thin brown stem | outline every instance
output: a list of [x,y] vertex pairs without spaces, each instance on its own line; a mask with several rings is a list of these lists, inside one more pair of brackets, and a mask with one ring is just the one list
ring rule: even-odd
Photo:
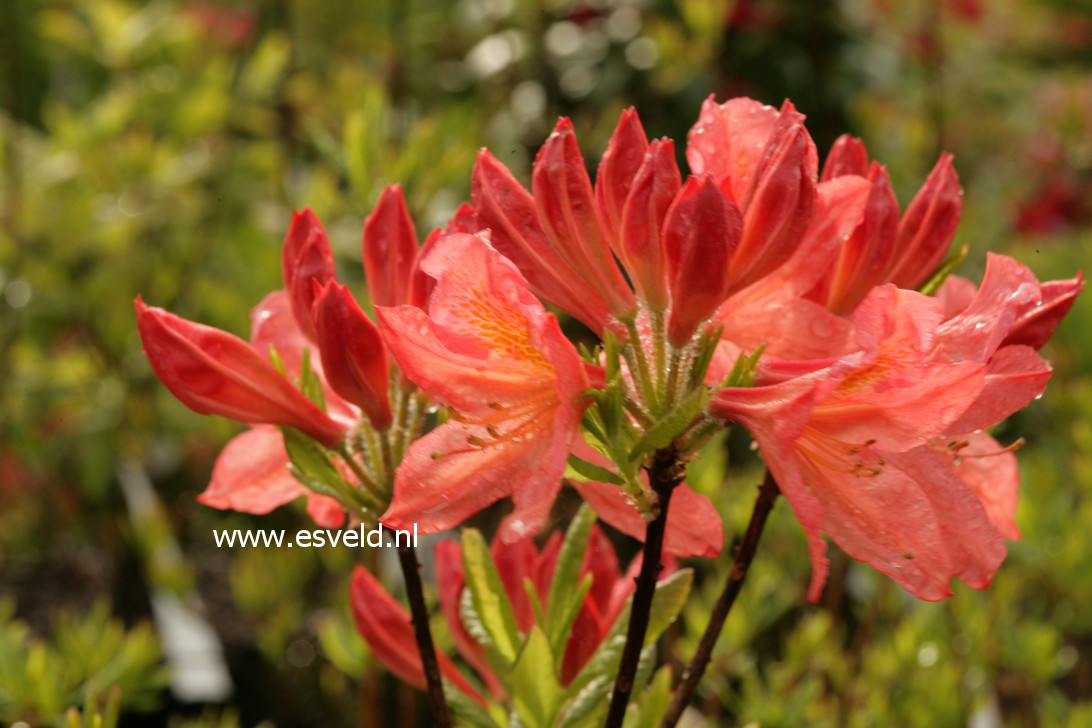
[[650,618],[651,607],[659,574],[662,568],[662,550],[671,495],[682,478],[682,468],[675,448],[667,448],[656,453],[648,470],[650,485],[658,497],[659,513],[646,529],[643,559],[632,601],[626,639],[613,691],[605,728],[618,728],[622,726],[632,689]]
[[769,514],[779,493],[778,486],[768,470],[759,488],[752,515],[741,540],[725,586],[712,611],[709,622],[692,659],[683,673],[668,711],[660,724],[660,728],[672,728],[676,725],[692,698],[712,656],[713,650],[755,555],[757,546]]
[[445,697],[439,665],[431,633],[420,573],[420,568],[415,547],[398,545],[399,558],[405,581],[407,594],[410,605],[415,636],[426,680],[427,690],[434,723],[438,728],[452,728],[453,723],[450,711]]

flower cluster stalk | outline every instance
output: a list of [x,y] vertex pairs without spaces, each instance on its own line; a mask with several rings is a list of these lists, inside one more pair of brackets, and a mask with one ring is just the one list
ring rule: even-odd
[[626,641],[620,661],[607,718],[605,728],[618,728],[622,726],[629,701],[649,622],[652,602],[659,574],[662,569],[662,552],[670,501],[673,491],[682,482],[682,472],[675,449],[670,447],[656,453],[648,470],[651,488],[658,498],[659,510],[655,519],[649,523],[646,533],[643,559],[632,601]]
[[695,653],[682,675],[671,704],[661,723],[660,728],[673,728],[678,722],[693,696],[711,659],[713,650],[742,585],[757,550],[757,546],[769,514],[779,494],[779,488],[768,470],[759,488],[752,514],[740,543],[729,575],[711,613],[708,624]]

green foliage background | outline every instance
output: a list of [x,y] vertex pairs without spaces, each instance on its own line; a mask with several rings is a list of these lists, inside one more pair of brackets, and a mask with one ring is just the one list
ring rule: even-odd
[[[443,221],[466,196],[476,149],[485,145],[521,174],[559,113],[572,117],[592,165],[624,106],[636,105],[650,135],[683,139],[704,96],[748,94],[775,105],[788,95],[806,113],[821,150],[845,129],[861,136],[890,171],[904,205],[943,147],[954,152],[966,195],[959,238],[973,250],[961,274],[977,278],[987,249],[1015,255],[1043,278],[1068,277],[1092,260],[1092,8],[1086,0],[430,0],[191,2],[168,0],[4,0],[0,16],[0,721],[62,725],[70,705],[109,711],[110,688],[120,686],[122,725],[324,725],[427,724],[420,698],[374,665],[347,617],[347,574],[357,556],[345,550],[219,550],[212,545],[212,528],[307,526],[299,506],[258,518],[197,506],[215,454],[236,428],[186,411],[151,375],[133,325],[134,296],[244,335],[249,308],[279,283],[279,244],[293,208],[311,205],[329,226],[344,277],[361,293],[359,227],[384,185],[401,182],[422,234]],[[997,433],[1004,442],[1024,437],[1019,541],[989,589],[926,605],[839,553],[822,604],[804,602],[808,566],[803,540],[785,503],[779,504],[699,698],[706,725],[819,726],[1092,726],[1092,298],[1085,294],[1045,353],[1057,370],[1046,395]],[[226,704],[198,706],[176,697],[151,624],[153,601],[166,593],[204,613],[222,642],[236,690]],[[744,436],[714,444],[689,479],[721,507],[731,542],[746,521],[759,473]],[[687,659],[728,566],[696,561],[696,594],[661,645],[676,663]]]

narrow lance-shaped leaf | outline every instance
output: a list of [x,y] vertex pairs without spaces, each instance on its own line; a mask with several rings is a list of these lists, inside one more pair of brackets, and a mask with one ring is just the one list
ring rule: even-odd
[[646,453],[666,447],[687,429],[704,408],[706,403],[708,390],[703,387],[695,390],[677,404],[663,417],[652,424],[634,446],[629,455],[631,461],[636,460]]
[[515,619],[501,580],[484,539],[477,529],[465,529],[462,534],[462,552],[467,584],[471,597],[474,610],[498,655],[509,665],[515,661],[519,651],[520,639]]
[[512,671],[510,685],[516,714],[525,728],[551,728],[563,692],[557,677],[549,640],[541,628],[537,625],[532,628],[525,645]]
[[560,655],[573,620],[590,586],[573,589],[573,585],[580,581],[580,573],[588,547],[592,528],[596,520],[594,511],[585,503],[578,511],[567,531],[559,553],[548,597],[545,625],[552,647]]

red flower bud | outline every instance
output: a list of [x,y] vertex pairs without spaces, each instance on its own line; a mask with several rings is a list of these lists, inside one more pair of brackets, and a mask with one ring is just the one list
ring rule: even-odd
[[864,298],[873,287],[885,282],[885,276],[895,252],[896,235],[899,219],[899,208],[886,171],[880,164],[873,162],[867,176],[871,185],[861,221],[841,248],[834,266],[821,285],[825,290],[820,300],[834,313],[846,314]]
[[762,278],[786,261],[794,252],[809,224],[816,193],[814,171],[817,164],[813,143],[803,125],[803,118],[786,100],[765,151],[754,172],[750,187],[737,202],[744,215],[744,227],[738,248],[733,256],[731,290],[739,290]]
[[930,276],[944,259],[954,237],[961,216],[962,194],[950,154],[943,152],[924,184],[908,207],[898,227],[895,258],[886,278],[901,288],[915,289]]
[[624,111],[601,159],[597,172],[595,192],[602,229],[612,249],[621,257],[620,241],[623,209],[635,177],[642,165],[649,145],[637,113],[632,107]]
[[337,445],[343,437],[344,429],[312,403],[252,347],[244,341],[224,331],[192,322],[155,307],[147,307],[139,296],[135,301],[138,328],[146,354],[157,376],[183,404],[201,414],[217,414],[250,424],[262,423],[291,426],[329,447]]
[[313,316],[318,338],[318,345],[326,378],[332,389],[344,399],[358,406],[364,411],[375,428],[381,430],[387,429],[391,423],[388,391],[390,376],[385,347],[378,328],[363,312],[348,289],[334,281],[330,281],[316,299]]
[[314,292],[313,280],[322,286],[328,281],[336,278],[335,263],[327,235],[321,223],[310,209],[294,212],[293,218],[282,248],[282,269],[285,288],[289,295],[294,316],[300,328],[309,339],[314,341],[315,333],[310,318]]
[[663,241],[672,305],[668,323],[668,338],[674,346],[680,347],[686,344],[701,322],[711,317],[729,293],[730,261],[741,236],[743,223],[739,209],[722,191],[712,177],[690,177],[667,213],[663,228]]
[[416,231],[399,185],[392,185],[385,189],[372,212],[366,219],[363,232],[363,260],[369,294],[375,306],[392,306],[406,303],[409,299],[410,278],[418,252],[418,241]]
[[664,311],[668,304],[667,281],[661,232],[666,214],[681,186],[681,178],[675,159],[674,142],[666,139],[653,141],[649,147],[643,163],[630,185],[630,193],[622,214],[621,237],[621,256],[640,297],[653,311]]
[[824,164],[820,181],[826,181],[833,178],[850,174],[861,176],[868,176],[869,170],[869,160],[867,150],[862,141],[848,134],[843,134],[836,139]]
[[536,296],[576,317],[597,333],[602,332],[609,318],[609,312],[603,298],[554,250],[540,225],[534,199],[515,179],[509,170],[484,148],[479,153],[472,177],[472,193],[475,212],[482,227],[489,230],[489,238],[492,246],[516,265],[527,280]]
[[534,165],[532,190],[542,225],[553,246],[568,264],[603,297],[612,313],[619,318],[630,317],[636,309],[633,293],[618,267],[600,228],[592,187],[570,120],[562,118],[541,148]]

